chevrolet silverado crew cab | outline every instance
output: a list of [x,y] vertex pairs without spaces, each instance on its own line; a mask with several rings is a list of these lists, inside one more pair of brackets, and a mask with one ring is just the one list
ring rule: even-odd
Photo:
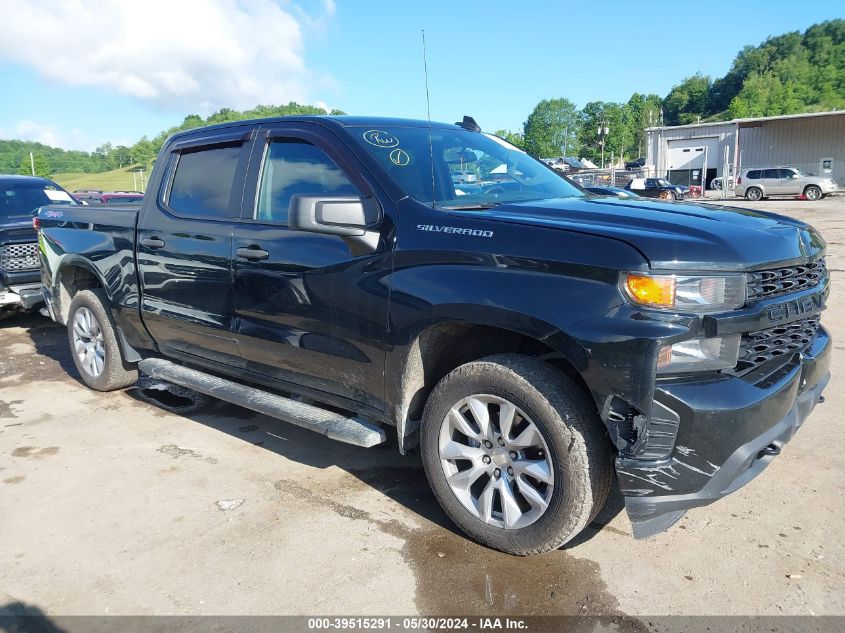
[[[395,427],[400,452],[418,447],[431,488],[446,513],[466,534],[489,546],[520,555],[544,552],[571,540],[598,514],[615,476],[637,538],[665,530],[689,508],[708,504],[742,487],[774,459],[816,406],[829,379],[830,339],[819,318],[829,292],[824,240],[808,225],[778,214],[637,198],[615,199],[590,195],[542,163],[496,136],[483,133],[469,116],[456,125],[384,118],[296,117],[232,123],[175,134],[161,148],[143,204],[132,207],[45,207],[38,215],[45,300],[54,320],[66,325],[76,367],[85,384],[100,391],[127,387],[143,372],[364,447],[385,441],[385,427]],[[454,167],[509,185],[456,194]]]
[[44,178],[25,176],[0,175],[0,319],[18,312],[32,310],[43,302],[41,288],[41,278],[35,231],[33,227],[33,215],[40,207],[51,204],[77,204],[70,195],[57,184]]

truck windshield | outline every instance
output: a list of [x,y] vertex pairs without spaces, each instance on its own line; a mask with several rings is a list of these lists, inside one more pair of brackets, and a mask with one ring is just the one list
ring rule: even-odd
[[355,142],[377,162],[401,190],[420,202],[448,209],[484,208],[508,202],[516,202],[585,195],[580,189],[542,163],[508,142],[492,135],[469,131],[432,127],[430,140],[428,127],[383,127],[376,129],[352,128],[350,132]]
[[73,199],[64,190],[38,182],[12,183],[6,183],[0,182],[0,218],[6,218],[28,216],[39,207],[54,204],[74,204]]

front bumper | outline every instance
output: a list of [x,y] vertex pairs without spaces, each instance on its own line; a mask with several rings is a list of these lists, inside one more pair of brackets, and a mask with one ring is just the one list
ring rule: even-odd
[[709,504],[737,490],[762,472],[803,423],[818,402],[829,380],[831,339],[822,327],[813,343],[806,351],[784,366],[777,379],[763,386],[751,384],[734,376],[720,376],[704,382],[673,380],[658,382],[655,391],[655,401],[676,417],[677,438],[670,457],[659,461],[621,457],[616,460],[617,475],[635,538],[643,538],[665,530],[681,518],[687,509]]
[[6,286],[0,285],[0,309],[19,308],[26,310],[30,310],[40,304],[43,300],[41,289],[41,282],[33,284],[26,284]]

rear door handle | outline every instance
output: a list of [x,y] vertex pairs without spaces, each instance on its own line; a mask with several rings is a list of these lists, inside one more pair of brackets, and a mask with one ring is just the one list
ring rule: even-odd
[[153,249],[157,249],[161,248],[165,246],[165,242],[159,238],[153,237],[151,238],[143,238],[140,242],[142,246],[147,247]]
[[257,247],[251,247],[247,248],[238,248],[236,251],[237,256],[245,259],[261,261],[266,259],[270,256],[268,252]]

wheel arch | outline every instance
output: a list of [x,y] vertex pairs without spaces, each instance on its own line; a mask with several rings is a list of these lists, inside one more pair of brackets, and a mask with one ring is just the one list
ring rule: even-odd
[[[424,406],[432,390],[443,377],[458,366],[493,354],[514,353],[541,359],[568,375],[593,399],[583,373],[586,363],[586,353],[576,341],[554,326],[523,315],[497,315],[500,309],[486,311],[487,318],[481,317],[486,313],[475,306],[475,318],[446,318],[421,325],[407,344],[396,348],[388,362],[388,377],[393,376],[393,383],[387,385],[389,411],[397,428],[400,449],[403,453],[415,444],[414,434],[418,430]],[[504,320],[495,316],[508,316]]]
[[54,276],[54,287],[51,293],[54,299],[56,316],[64,326],[67,322],[71,302],[76,294],[81,290],[98,288],[104,290],[111,300],[111,295],[108,287],[97,268],[87,260],[78,256],[69,255],[64,258],[58,267]]

